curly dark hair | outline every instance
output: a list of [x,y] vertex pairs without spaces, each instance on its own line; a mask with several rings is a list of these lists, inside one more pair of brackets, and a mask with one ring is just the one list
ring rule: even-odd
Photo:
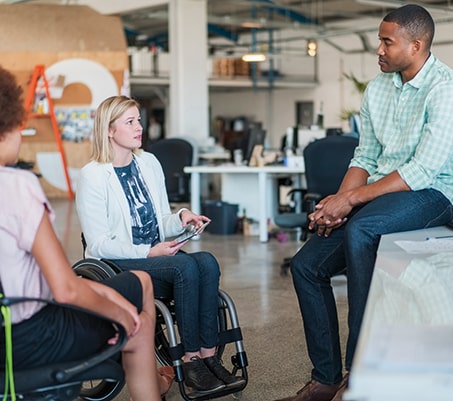
[[18,84],[15,76],[10,72],[0,66],[0,140],[2,140],[5,134],[21,126],[25,118],[25,111],[22,97],[23,89]]

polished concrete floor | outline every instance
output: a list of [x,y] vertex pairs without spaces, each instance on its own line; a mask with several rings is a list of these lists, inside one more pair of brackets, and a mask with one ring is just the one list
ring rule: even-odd
[[[199,240],[189,242],[185,247],[185,251],[206,250],[212,252],[219,260],[222,273],[220,286],[233,298],[238,314],[249,363],[248,371],[249,383],[242,393],[233,397],[246,401],[265,401],[293,394],[309,380],[311,367],[306,351],[300,314],[290,275],[280,276],[280,264],[284,257],[295,253],[302,244],[298,242],[296,233],[290,233],[289,241],[281,243],[272,238],[268,243],[260,243],[257,237],[245,237],[241,235],[218,236],[204,232]],[[55,227],[72,264],[82,257],[82,249],[80,239],[80,227],[73,202],[66,200],[50,200],[57,214]],[[346,323],[346,299],[345,278],[334,278],[333,284],[337,299],[343,342]],[[167,396],[167,401],[182,400],[176,385]],[[124,389],[117,401],[128,400],[127,389]],[[224,355],[226,365],[233,352],[227,349]],[[226,400],[234,396],[229,396],[220,400]]]

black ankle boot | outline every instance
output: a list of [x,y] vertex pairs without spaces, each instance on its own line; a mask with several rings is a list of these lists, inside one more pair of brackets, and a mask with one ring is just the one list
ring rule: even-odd
[[202,359],[209,369],[214,375],[228,386],[230,387],[243,385],[246,380],[242,377],[234,375],[230,372],[223,366],[222,362],[218,356],[214,354],[214,356]]
[[225,384],[216,377],[208,368],[205,364],[203,360],[196,356],[191,358],[189,362],[185,362],[183,365],[183,369],[185,380],[185,384],[189,387],[193,388],[199,393],[208,393],[216,391],[221,389],[225,387]]

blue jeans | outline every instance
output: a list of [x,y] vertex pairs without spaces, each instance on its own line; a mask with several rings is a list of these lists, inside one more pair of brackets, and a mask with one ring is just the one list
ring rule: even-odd
[[153,281],[154,293],[156,297],[174,298],[176,319],[183,346],[185,352],[194,352],[199,351],[201,347],[210,348],[218,346],[218,298],[220,271],[218,263],[214,256],[207,252],[186,253],[180,252],[173,256],[166,256],[138,259],[111,260],[123,270],[143,270],[149,273]]
[[445,224],[452,219],[452,204],[441,192],[431,189],[426,190],[397,192],[383,195],[359,208],[354,209],[343,226],[332,231],[329,237],[313,235],[294,257],[291,262],[291,272],[302,316],[308,352],[313,365],[312,379],[327,385],[338,383],[342,378],[342,363],[339,336],[339,326],[336,305],[331,285],[331,277],[347,270],[348,318],[349,333],[346,350],[345,365],[346,370],[350,369],[355,351],[381,235],[391,233],[426,228]]

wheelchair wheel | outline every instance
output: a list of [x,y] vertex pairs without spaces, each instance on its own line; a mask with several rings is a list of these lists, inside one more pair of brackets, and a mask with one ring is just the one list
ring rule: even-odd
[[[120,393],[125,384],[125,379],[118,381],[94,380],[83,382],[79,395],[79,398],[86,401],[107,401],[111,400]],[[75,263],[73,266],[73,270],[80,276],[95,281],[100,281],[116,275],[119,272],[116,270],[106,262],[95,259],[85,259]]]
[[75,263],[72,267],[76,274],[82,277],[96,281],[100,281],[114,276],[118,274],[120,270],[111,266],[110,264],[102,260],[92,259],[87,258],[79,261]]
[[97,380],[95,381],[87,381],[83,382],[79,395],[79,398],[86,401],[109,401],[116,397],[120,393],[123,388],[125,384],[125,380],[117,381]]

